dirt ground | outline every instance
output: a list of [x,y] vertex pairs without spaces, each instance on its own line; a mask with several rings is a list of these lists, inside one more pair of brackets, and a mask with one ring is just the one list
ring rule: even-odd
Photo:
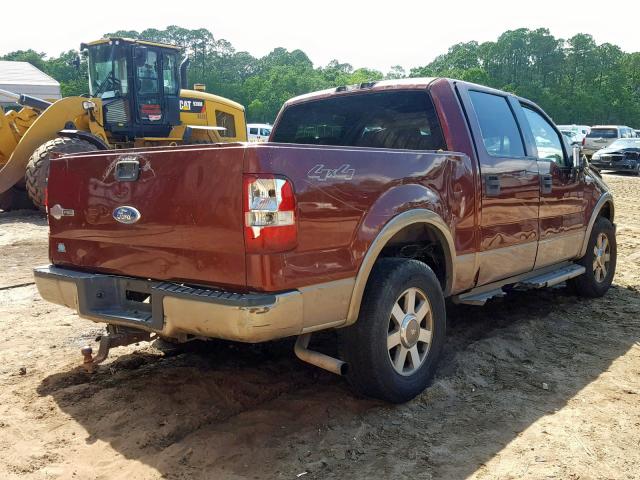
[[289,341],[253,346],[214,342],[194,344],[178,355],[166,355],[146,343],[114,350],[110,358],[93,376],[80,371],[80,348],[102,332],[101,327],[40,299],[32,282],[31,267],[47,262],[46,222],[38,213],[0,213],[0,479],[265,479],[328,478],[347,479],[392,478],[420,479],[445,478],[507,479],[640,479],[640,177],[605,175],[616,196],[619,254],[615,285],[603,299],[588,301],[571,296],[564,288],[514,294],[483,307],[449,307],[449,340],[433,385],[412,402],[396,407],[353,396],[342,379],[297,361]]

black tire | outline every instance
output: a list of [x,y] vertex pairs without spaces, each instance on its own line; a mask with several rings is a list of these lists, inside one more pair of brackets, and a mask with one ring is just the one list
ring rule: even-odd
[[[568,281],[568,285],[574,293],[580,296],[592,298],[601,297],[607,292],[611,285],[615,273],[617,257],[617,246],[614,226],[607,218],[603,217],[597,218],[590,236],[586,253],[578,263],[584,266],[586,270],[585,273]],[[596,245],[601,234],[606,236],[609,247],[609,259],[605,274],[598,278],[597,268],[593,266],[596,261]]]
[[[433,271],[425,264],[416,260],[393,258],[385,258],[378,261],[375,265],[366,287],[357,322],[352,326],[339,330],[343,357],[348,364],[347,378],[352,387],[361,394],[394,403],[406,402],[420,393],[428,386],[434,373],[446,335],[446,314],[444,298],[439,281]],[[411,374],[400,374],[394,365],[391,358],[393,350],[387,347],[387,337],[394,332],[392,310],[401,299],[404,292],[414,289],[422,293],[430,305],[431,317],[431,341],[428,347],[424,344],[423,358],[416,369]],[[407,357],[410,367],[414,368],[410,353]],[[395,348],[400,348],[405,345],[400,344]],[[419,324],[419,333],[423,327]]]
[[59,153],[66,154],[93,151],[98,149],[95,145],[85,140],[74,138],[60,137],[49,141],[43,144],[35,150],[31,156],[27,166],[25,174],[26,188],[30,199],[37,208],[44,211],[45,194],[48,178],[50,160],[53,153]]
[[16,186],[14,186],[0,195],[0,210],[4,211],[8,211],[24,209],[34,210],[34,206],[30,199],[26,191]]

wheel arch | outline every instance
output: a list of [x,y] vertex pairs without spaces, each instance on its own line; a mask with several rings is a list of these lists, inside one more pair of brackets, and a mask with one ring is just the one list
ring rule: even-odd
[[615,213],[615,207],[612,194],[610,192],[606,192],[601,195],[592,212],[584,237],[582,247],[577,258],[581,258],[585,255],[591,234],[597,218],[602,216],[614,223]]
[[392,244],[395,239],[404,232],[417,226],[421,226],[434,237],[442,251],[445,265],[441,280],[444,296],[449,295],[455,282],[455,271],[454,267],[455,251],[454,241],[448,226],[440,216],[432,210],[424,209],[413,209],[399,214],[391,219],[381,230],[370,245],[357,273],[345,325],[352,325],[357,319],[365,288],[375,263],[382,255],[385,248]]
[[85,141],[95,146],[99,150],[106,150],[110,149],[109,145],[97,136],[89,132],[83,130],[71,129],[64,129],[58,132],[58,137],[69,138],[74,138]]

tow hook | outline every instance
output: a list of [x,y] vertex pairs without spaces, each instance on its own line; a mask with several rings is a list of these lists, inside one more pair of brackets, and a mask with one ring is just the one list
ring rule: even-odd
[[94,357],[92,347],[87,345],[80,350],[83,357],[83,366],[88,373],[94,373],[96,365],[103,362],[108,356],[110,348],[120,346],[124,346],[143,341],[149,341],[151,334],[148,332],[109,325],[107,327],[107,334],[100,337],[98,352]]
[[348,365],[346,362],[319,352],[308,349],[308,347],[312,334],[309,333],[298,336],[294,349],[296,356],[301,360],[341,376],[347,374]]

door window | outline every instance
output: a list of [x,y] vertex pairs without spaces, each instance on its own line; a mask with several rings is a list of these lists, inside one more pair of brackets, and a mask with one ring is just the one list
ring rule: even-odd
[[484,145],[489,155],[497,157],[525,157],[523,141],[514,116],[506,98],[502,96],[470,90],[469,95],[479,123]]
[[139,92],[143,95],[155,94],[159,93],[158,74],[158,57],[157,52],[150,50],[146,50],[142,59],[137,63],[136,67],[140,88]]
[[554,128],[542,115],[528,107],[523,105],[523,109],[533,136],[537,149],[539,159],[552,161],[562,166],[565,166],[565,158],[562,146],[562,140],[560,136]]

